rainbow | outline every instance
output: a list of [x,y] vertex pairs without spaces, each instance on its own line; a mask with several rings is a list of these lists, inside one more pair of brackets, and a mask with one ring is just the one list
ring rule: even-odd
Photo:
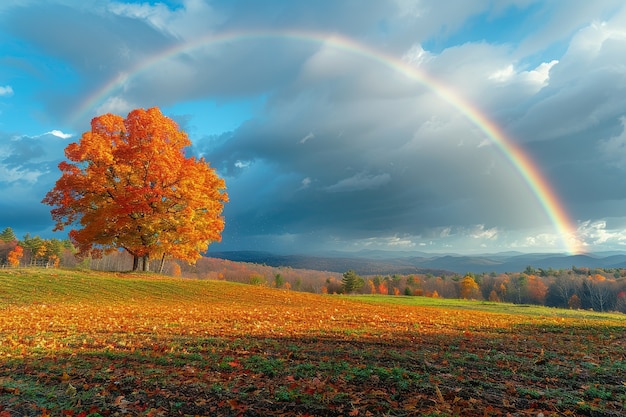
[[327,45],[339,50],[375,61],[429,88],[441,98],[457,109],[489,138],[520,175],[538,201],[561,238],[564,249],[571,254],[584,253],[581,242],[576,238],[576,228],[555,192],[538,167],[525,151],[494,122],[475,106],[464,98],[457,92],[421,69],[394,56],[372,48],[341,35],[297,30],[266,30],[262,31],[241,31],[207,35],[190,41],[178,44],[151,56],[111,79],[85,98],[71,115],[70,120],[73,124],[85,117],[109,96],[122,87],[129,80],[152,68],[161,62],[182,53],[186,53],[198,48],[236,42],[264,39],[288,39],[304,42]]

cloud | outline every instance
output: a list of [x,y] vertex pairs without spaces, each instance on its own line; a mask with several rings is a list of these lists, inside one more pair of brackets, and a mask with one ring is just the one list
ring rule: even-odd
[[336,183],[325,188],[326,191],[331,192],[346,192],[364,190],[375,189],[385,185],[391,180],[390,174],[386,173],[376,175],[368,174],[364,172],[360,172],[348,178],[343,179]]
[[611,160],[617,168],[623,169],[625,168],[626,158],[626,116],[622,116],[620,120],[622,127],[621,133],[613,136],[605,140],[600,141],[598,146],[608,160]]
[[33,136],[11,136],[4,134],[4,139],[0,145],[0,169],[3,173],[1,182],[9,183],[44,184],[51,184],[51,179],[44,176],[53,171],[57,165],[64,157],[63,150],[66,145],[65,140],[69,136],[59,131],[53,131],[41,135]]
[[13,88],[9,85],[5,86],[0,86],[0,97],[11,97],[14,93]]
[[299,143],[303,144],[305,143],[309,140],[314,138],[316,136],[311,132],[310,132],[300,140]]
[[394,250],[408,250],[417,246],[415,242],[409,237],[403,237],[396,235],[388,237],[382,237],[370,238],[356,241],[351,244],[353,249],[371,249]]
[[498,229],[495,227],[489,228],[485,228],[485,225],[481,224],[482,225],[476,225],[473,230],[469,231],[469,236],[475,239],[485,239],[492,240],[498,238]]
[[[22,126],[6,127],[17,111],[2,103],[2,129],[19,133],[3,134],[0,143],[0,167],[10,184],[41,193],[49,186],[71,131],[85,131],[92,115],[110,112],[125,115],[133,108],[159,106],[182,123],[193,142],[193,153],[205,156],[226,179],[231,200],[227,206],[224,244],[260,246],[264,243],[293,247],[313,240],[335,244],[409,247],[413,243],[437,249],[505,246],[558,248],[560,241],[548,216],[511,157],[467,114],[468,108],[481,114],[528,155],[575,219],[617,218],[626,208],[622,165],[626,158],[624,131],[626,85],[624,81],[626,9],[619,0],[557,2],[525,1],[439,3],[431,5],[409,0],[382,0],[365,4],[350,1],[272,2],[261,6],[255,1],[211,2],[191,0],[170,7],[167,3],[87,0],[76,4],[64,0],[39,3],[14,2],[0,6],[0,24],[14,43],[28,45],[33,62],[47,62],[27,71],[10,50],[0,64],[13,70],[13,77],[3,79],[0,96],[8,97],[8,89],[21,92],[10,103],[32,93],[38,102],[20,113]],[[393,56],[446,86],[446,91],[435,91],[389,62],[329,41],[311,39],[306,33],[349,38],[387,56]],[[205,132],[213,108],[242,102],[248,110],[227,133]],[[61,122],[95,98],[93,105],[75,125]],[[253,31],[283,29],[300,36],[245,36]],[[615,237],[600,240],[601,232],[591,228],[583,236],[599,245],[620,241]],[[446,94],[460,98],[467,108],[457,108],[444,99]],[[37,122],[44,136],[23,135]],[[186,43],[195,47],[167,54]],[[206,38],[216,42],[193,43]]]
[[587,221],[581,222],[578,228],[577,232],[580,238],[586,242],[592,249],[596,249],[598,246],[605,245],[612,245],[613,248],[622,246],[626,244],[626,230],[623,223],[616,227],[610,228],[609,229],[607,220],[603,219],[604,220]]
[[299,190],[303,190],[309,188],[312,182],[312,180],[308,177],[307,177],[302,180]]
[[64,139],[68,139],[74,136],[75,135],[71,134],[63,133],[62,131],[58,130],[53,130],[51,131],[46,133],[46,134],[50,134],[59,138]]
[[99,115],[108,113],[121,115],[125,117],[132,110],[138,107],[134,104],[130,103],[122,97],[117,96],[113,96],[106,99],[106,101],[97,107],[95,114]]

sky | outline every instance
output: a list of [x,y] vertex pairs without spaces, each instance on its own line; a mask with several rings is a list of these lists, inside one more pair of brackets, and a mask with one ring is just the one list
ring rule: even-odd
[[188,134],[193,144],[187,154],[205,158],[225,180],[230,200],[223,211],[226,223],[221,242],[210,245],[209,251],[258,250],[282,253],[376,250],[469,254],[511,251],[569,253],[626,250],[626,4],[621,0],[498,0],[373,0],[257,1],[247,0],[111,1],[107,0],[3,0],[0,6],[0,230],[10,226],[19,238],[27,234],[66,239],[68,231],[54,232],[49,206],[40,203],[59,177],[58,163],[64,159],[64,148],[90,129],[90,119],[107,112],[126,116],[131,109],[157,106]]

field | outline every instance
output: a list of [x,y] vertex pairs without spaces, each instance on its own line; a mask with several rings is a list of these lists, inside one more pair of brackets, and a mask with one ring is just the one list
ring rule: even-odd
[[216,416],[621,416],[626,415],[626,316],[509,305],[411,297],[317,295],[227,282],[163,278],[155,275],[109,274],[71,270],[0,270],[0,416]]

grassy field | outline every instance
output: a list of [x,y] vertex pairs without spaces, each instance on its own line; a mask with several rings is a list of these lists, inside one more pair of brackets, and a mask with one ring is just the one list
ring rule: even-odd
[[142,274],[110,274],[81,271],[23,269],[0,271],[0,416],[271,416],[626,416],[626,316],[491,303],[411,297],[317,295],[224,282],[174,279]]

